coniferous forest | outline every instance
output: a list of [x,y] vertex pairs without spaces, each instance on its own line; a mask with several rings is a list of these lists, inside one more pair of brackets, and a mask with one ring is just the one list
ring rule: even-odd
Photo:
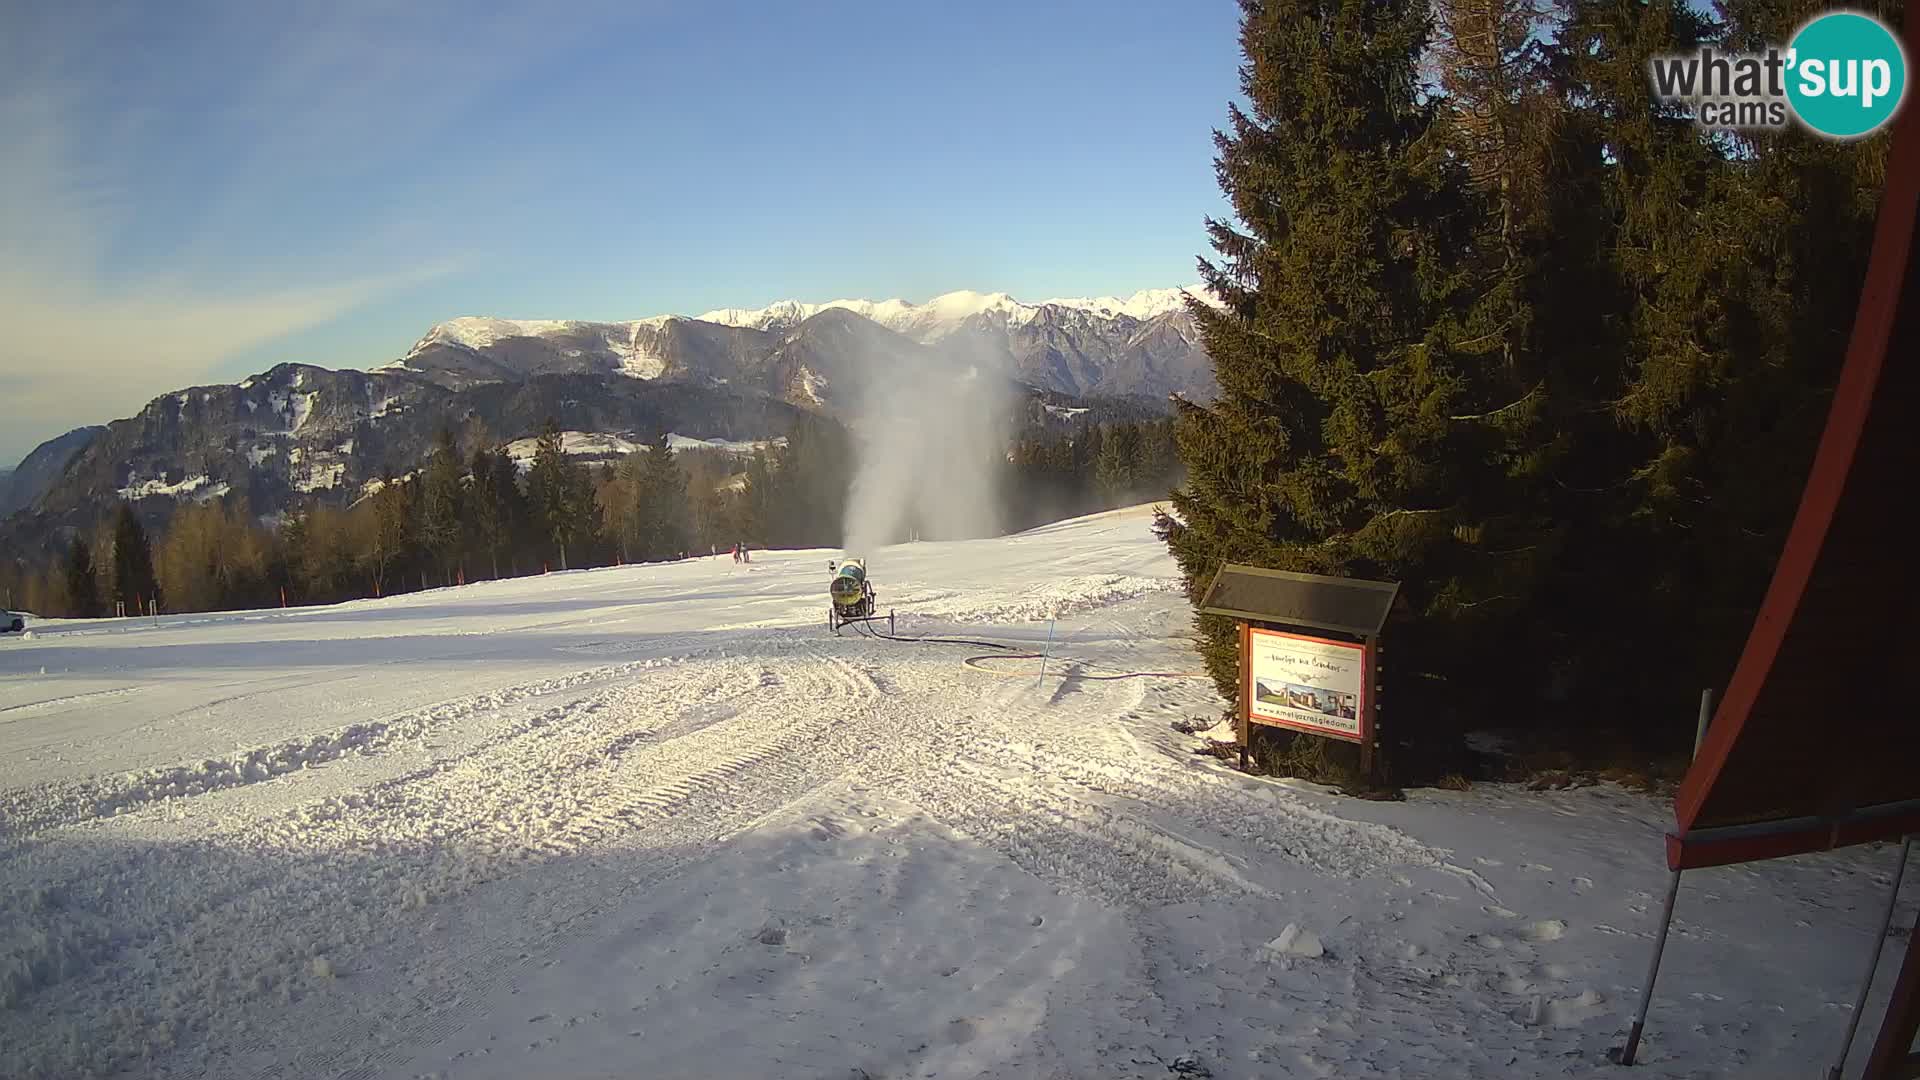
[[[645,448],[612,462],[592,463],[565,452],[561,431],[550,421],[530,461],[515,462],[501,445],[461,446],[452,430],[443,430],[423,466],[407,476],[386,478],[346,508],[317,501],[276,523],[263,523],[239,500],[228,498],[184,505],[151,537],[131,505],[69,545],[60,563],[39,567],[0,562],[0,604],[51,617],[204,611],[337,602],[511,576],[725,553],[737,543],[756,548],[837,547],[843,542],[847,497],[858,459],[846,429],[831,421],[806,416],[781,439],[749,455],[718,449],[674,450],[662,431]],[[1017,531],[1070,516],[1161,498],[1178,480],[1172,420],[1165,419],[1090,423],[1015,439],[999,467],[1000,529]]]
[[[1234,213],[1208,224],[1212,251],[1200,268],[1225,309],[1195,308],[1223,392],[1216,402],[1178,406],[1178,443],[1188,480],[1159,524],[1196,598],[1221,562],[1400,581],[1407,610],[1390,625],[1383,703],[1403,702],[1399,762],[1434,770],[1465,728],[1530,728],[1566,741],[1606,730],[1658,751],[1690,747],[1699,691],[1725,685],[1790,525],[1848,340],[1883,175],[1886,137],[1834,144],[1794,128],[1739,136],[1708,133],[1649,93],[1648,57],[1715,45],[1741,52],[1788,40],[1814,6],[1736,0],[1705,10],[1672,0],[1441,0],[1245,0],[1242,20],[1243,100],[1216,134],[1217,174]],[[1201,617],[1202,652],[1224,695],[1234,692],[1233,627]],[[1342,753],[1262,730],[1260,752],[1280,761]],[[1341,760],[1294,760],[1287,767],[1338,773]]]

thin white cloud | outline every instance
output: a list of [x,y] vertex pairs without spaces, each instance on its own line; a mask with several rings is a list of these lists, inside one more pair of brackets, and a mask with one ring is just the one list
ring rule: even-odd
[[11,270],[0,275],[0,376],[7,390],[0,417],[10,429],[37,432],[28,442],[79,426],[130,415],[158,394],[209,380],[221,361],[241,351],[335,319],[376,298],[439,276],[452,267],[431,264],[399,272],[287,290],[220,296],[152,291],[108,293],[81,281],[36,279]]
[[456,266],[441,258],[365,275],[241,288],[200,284],[171,270],[130,277],[113,273],[107,252],[131,213],[132,198],[124,184],[109,182],[73,161],[57,110],[45,96],[0,101],[0,126],[12,151],[0,188],[0,411],[0,450],[14,457],[39,440],[79,425],[130,415],[153,397],[186,384],[206,381],[222,361],[241,351],[332,320],[374,299],[448,273]]
[[[157,395],[212,378],[233,355],[346,316],[359,307],[458,270],[464,259],[422,239],[450,233],[500,192],[497,176],[437,199],[404,198],[379,181],[434,176],[433,141],[457,133],[464,115],[507,81],[602,30],[616,7],[496,14],[432,0],[404,5],[345,0],[316,7],[222,5],[189,11],[128,5],[35,6],[19,13],[0,40],[0,271],[0,457],[15,458],[40,440],[79,425],[128,416]],[[298,196],[316,176],[365,199],[313,230]],[[158,19],[167,39],[148,40]]]

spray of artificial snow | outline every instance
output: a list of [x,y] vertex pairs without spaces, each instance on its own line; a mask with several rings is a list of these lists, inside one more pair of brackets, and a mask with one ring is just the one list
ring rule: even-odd
[[998,535],[1000,522],[997,486],[998,464],[1004,460],[1012,387],[982,362],[872,378],[854,425],[859,457],[847,507],[846,551],[857,556],[916,535],[923,539],[954,539]]

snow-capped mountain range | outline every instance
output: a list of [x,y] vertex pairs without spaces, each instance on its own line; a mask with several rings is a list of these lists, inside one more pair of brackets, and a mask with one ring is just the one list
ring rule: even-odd
[[1022,302],[1004,293],[951,292],[920,304],[897,300],[784,301],[761,307],[611,322],[464,317],[438,323],[397,360],[360,371],[286,363],[236,384],[192,387],[157,397],[134,417],[69,433],[38,448],[5,484],[8,505],[20,511],[0,529],[0,543],[42,543],[63,529],[88,527],[122,497],[161,517],[172,504],[230,493],[268,517],[310,498],[348,501],[384,475],[404,475],[419,465],[442,424],[459,428],[464,438],[512,442],[535,434],[548,417],[583,435],[644,441],[663,429],[694,441],[749,445],[779,438],[803,412],[851,422],[865,386],[877,380],[968,374],[1002,378],[1020,388],[1026,420],[1048,427],[1164,409],[1172,392],[1205,401],[1216,389],[1187,296],[1211,302],[1197,287],[1145,290],[1130,296]]
[[[1214,302],[1201,286],[1144,290],[1129,297],[1067,298],[1027,304],[1002,292],[953,291],[919,304],[898,300],[779,301],[761,308],[723,308],[696,316],[658,315],[626,322],[462,317],[437,324],[402,357],[375,371],[414,373],[452,387],[563,372],[613,374],[646,380],[684,381],[714,385],[752,385],[806,407],[832,407],[830,368],[865,362],[868,352],[905,361],[918,354],[965,362],[1047,391],[1078,396],[1163,398],[1174,391],[1203,399],[1212,395],[1211,371],[1187,306],[1189,297]],[[837,340],[815,342],[826,351],[813,366],[775,363],[793,352],[791,340],[817,322],[838,326]]]
[[[461,317],[438,324],[415,346],[415,351],[432,344],[451,344],[480,350],[507,338],[555,338],[579,334],[583,328],[595,328],[610,349],[634,351],[632,343],[642,329],[659,330],[672,321],[684,319],[763,331],[784,331],[821,312],[834,309],[852,312],[924,344],[939,340],[982,315],[1008,328],[1027,325],[1050,307],[1082,312],[1107,320],[1123,318],[1144,322],[1165,314],[1184,312],[1189,297],[1217,304],[1203,286],[1143,290],[1128,297],[1057,298],[1029,304],[1001,292],[952,291],[919,304],[901,300],[842,299],[816,303],[784,299],[760,308],[720,308],[696,316],[658,315],[632,321],[598,322]],[[642,359],[631,372],[639,377],[653,377],[648,362]]]
[[1024,303],[1003,292],[983,293],[966,290],[945,293],[921,305],[897,299],[881,301],[846,299],[814,304],[786,299],[758,309],[724,308],[698,315],[700,321],[760,329],[785,329],[827,309],[848,310],[926,344],[946,336],[977,317],[987,316],[1007,327],[1025,326],[1049,307],[1081,311],[1108,320],[1124,317],[1143,322],[1168,313],[1185,311],[1188,296],[1212,303],[1214,298],[1200,285],[1186,287],[1142,290],[1129,297],[1057,298],[1033,304]]

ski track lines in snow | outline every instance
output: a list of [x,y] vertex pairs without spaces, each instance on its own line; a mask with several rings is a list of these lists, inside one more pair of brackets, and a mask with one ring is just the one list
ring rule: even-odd
[[[0,1076],[63,1077],[120,1069],[154,1077],[679,1076],[1165,1076],[1176,1057],[1192,1052],[1217,1075],[1608,1076],[1604,1059],[1640,976],[1659,889],[1657,804],[1613,789],[1543,795],[1418,793],[1406,804],[1357,804],[1232,773],[1167,726],[1220,711],[1204,681],[1082,680],[1077,672],[1191,668],[1185,603],[1163,590],[1171,572],[1136,511],[990,542],[891,549],[879,584],[921,620],[1078,615],[1058,631],[1059,667],[1045,685],[966,669],[967,649],[832,636],[814,626],[827,553],[771,554],[748,572],[708,563],[573,574],[372,605],[395,672],[466,626],[545,626],[547,658],[439,703],[381,711],[302,733],[298,713],[267,718],[286,738],[164,767],[94,774],[0,791]],[[1791,959],[1810,976],[1761,1003],[1765,966],[1683,946],[1720,938],[1736,912],[1781,949],[1818,913],[1848,931],[1874,906],[1857,858],[1833,856],[1784,871],[1707,872],[1682,913],[1647,1051],[1648,1076],[1686,1076],[1817,1057],[1839,1012],[1806,1017],[1804,993],[1839,1001],[1857,970],[1855,954],[1808,937]],[[102,690],[74,648],[75,680],[4,697],[25,707]],[[1262,947],[1291,922],[1325,944],[1319,956]],[[212,621],[170,634],[232,635],[236,626]],[[1028,642],[1046,632],[1029,625],[993,633]],[[230,694],[231,674],[205,683],[207,697]]]

